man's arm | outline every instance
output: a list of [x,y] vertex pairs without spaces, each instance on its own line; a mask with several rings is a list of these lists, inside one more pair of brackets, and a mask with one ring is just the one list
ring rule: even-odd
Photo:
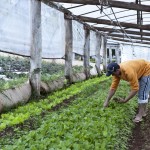
[[105,101],[103,106],[106,107],[109,105],[109,102],[114,94],[115,94],[116,90],[114,89],[110,89],[109,94],[108,92],[108,96]]
[[128,96],[124,99],[119,99],[119,102],[122,103],[126,103],[127,102],[137,94],[137,90],[131,90],[131,91]]
[[137,80],[136,74],[135,76],[132,72],[129,76],[128,74],[128,79],[130,83],[131,89],[131,90],[128,96],[124,99],[119,99],[119,102],[124,103],[126,103],[127,102],[137,94],[139,87],[138,78]]

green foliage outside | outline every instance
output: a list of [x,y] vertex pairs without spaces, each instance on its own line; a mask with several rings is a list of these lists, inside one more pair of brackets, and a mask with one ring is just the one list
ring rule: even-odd
[[6,81],[2,79],[0,79],[0,92],[3,92],[1,91],[6,90],[10,88],[15,88],[22,84],[23,83],[27,82],[28,79],[24,77],[20,77],[22,78],[18,78],[13,80]]
[[[0,73],[1,75],[5,75],[7,77],[7,81],[3,79],[0,79],[0,91],[6,90],[7,89],[16,87],[25,82],[28,80],[30,65],[29,59],[27,58],[17,57],[13,57],[7,56],[9,57],[0,56],[0,65],[1,69]],[[55,62],[50,62],[42,60],[41,73],[41,80],[45,82],[48,81],[55,80],[63,76],[64,76],[64,64],[58,64]],[[81,72],[83,68],[82,66],[74,66],[73,69],[73,73]]]

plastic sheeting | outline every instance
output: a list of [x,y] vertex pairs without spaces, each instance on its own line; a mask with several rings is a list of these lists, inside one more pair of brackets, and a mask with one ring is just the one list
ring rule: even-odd
[[92,31],[90,31],[90,56],[95,56],[96,54],[96,46],[97,42],[96,44],[97,41],[96,36],[96,32]]
[[24,55],[29,55],[30,43],[30,21],[29,14],[30,16],[29,4],[29,0],[0,0],[0,49],[4,51]]
[[135,45],[125,44],[121,44],[121,62],[128,61],[126,60],[140,59],[144,59],[150,61],[150,47]]
[[78,22],[73,20],[72,24],[73,28],[73,52],[79,54],[79,55],[83,55],[84,53],[84,48],[85,36],[85,32],[83,28],[83,24],[82,24]]
[[[0,33],[1,31],[0,38],[0,50],[2,51],[25,56],[30,56],[31,38],[31,30],[30,26],[31,26],[30,4],[30,0],[0,0]],[[64,14],[61,12],[48,6],[43,3],[42,4],[41,12],[42,16],[42,57],[45,58],[60,58],[64,57],[65,53],[65,31]],[[73,21],[73,52],[83,56],[84,52],[85,32],[82,24],[76,21]],[[96,45],[96,37],[95,33],[91,30],[90,41],[90,56],[91,56],[95,55]]]
[[46,58],[60,58],[64,57],[65,53],[65,27],[64,18],[64,14],[44,4],[42,4],[42,56]]
[[[30,40],[31,34],[30,26],[31,21],[30,12],[30,0],[0,0],[0,23],[1,21],[0,28],[0,50],[7,52],[8,52],[25,56],[30,56],[30,48],[31,44]],[[42,56],[46,58],[61,58],[64,56],[65,52],[65,40],[64,35],[65,37],[64,30],[65,32],[64,21],[64,14],[42,3]]]
[[[83,55],[84,53],[84,49],[85,35],[85,31],[83,26],[84,25],[76,21],[73,21],[73,52],[79,54],[79,55]],[[96,32],[92,31],[90,31],[90,56],[95,56],[96,54]]]
[[[3,51],[21,55],[26,56],[30,56],[30,52],[31,40],[30,42],[31,35],[31,31],[30,24],[31,26],[30,7],[30,0],[0,0],[0,50]],[[60,58],[64,57],[65,53],[65,33],[64,14],[42,3],[42,58]],[[150,48],[145,46],[139,46],[127,44],[122,44],[121,56],[121,60],[123,61],[131,59],[136,59],[141,58],[149,60],[150,56]],[[76,21],[73,21],[73,52],[83,56],[84,50],[85,32],[82,24]],[[90,31],[90,56],[94,56],[96,49],[96,35],[94,31]],[[101,54],[102,56],[103,51],[103,47],[102,46]]]

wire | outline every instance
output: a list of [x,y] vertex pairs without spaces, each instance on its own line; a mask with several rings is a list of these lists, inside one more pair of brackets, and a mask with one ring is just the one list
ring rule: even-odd
[[122,27],[119,22],[111,6],[111,9],[118,24],[120,28],[129,39],[131,40],[133,46],[133,42],[131,38],[130,39],[130,35],[129,37],[126,32]]
[[[103,12],[105,15],[106,16],[111,20],[111,21],[113,25],[113,21],[103,10]],[[121,33],[122,33],[122,32],[116,29],[114,30],[116,30]],[[99,8],[97,5],[96,6]],[[92,24],[95,25],[97,24]],[[115,26],[114,27],[115,29]]]
[[[127,10],[122,10],[124,11],[120,11],[116,12],[116,14],[119,13],[129,11]],[[97,18],[100,18],[105,17],[105,15],[103,16]],[[114,13],[111,13],[107,15],[112,15]]]
[[[120,24],[120,23],[117,18],[112,8],[113,7],[110,7],[113,14],[114,14],[115,20],[116,20],[118,25],[123,32],[124,34],[125,35],[129,38],[132,43],[131,48],[132,46],[132,51],[134,52],[133,42],[131,38],[129,37],[124,29]],[[104,16],[107,16],[110,20],[112,23],[113,24],[114,23],[112,19],[105,13],[104,13],[104,11],[102,12],[106,15]],[[106,3],[109,5],[108,1],[106,0]],[[100,0],[99,1],[100,6],[101,5]],[[99,9],[100,10],[100,8],[96,5]],[[102,11],[100,11],[100,12],[101,12]]]
[[100,9],[88,12],[78,15],[78,16],[85,15],[99,11],[99,10]]
[[65,8],[67,9],[71,9],[79,7],[86,6],[83,4],[81,5],[79,5],[71,7]]
[[[119,25],[120,28],[123,32],[130,40],[132,43],[133,46],[133,42],[132,39],[128,36],[126,32],[122,27],[119,22],[112,8],[113,7],[110,7],[112,12],[113,13],[118,25]],[[112,23],[113,24],[114,23],[112,19],[105,13],[103,12],[110,20]],[[106,0],[105,0],[108,5],[109,5],[109,2]],[[100,6],[101,4],[100,0],[99,1]],[[99,8],[97,5],[96,6]]]
[[[112,8],[113,7],[110,7],[112,12],[113,13],[118,25],[119,25],[120,28],[129,39],[130,39],[132,43],[133,45],[133,41],[132,40],[127,34],[120,24]],[[103,12],[110,20],[113,24],[113,21],[108,15]],[[105,2],[109,4],[108,5],[110,4],[107,2]],[[99,8],[98,5],[97,7]],[[106,1],[107,1],[108,0],[106,0]],[[100,2],[100,4],[101,4],[101,3]]]
[[[104,15],[105,14],[105,16],[107,16],[111,21],[112,19],[105,13],[104,12],[103,10]],[[96,5],[99,9],[100,9],[98,5]]]

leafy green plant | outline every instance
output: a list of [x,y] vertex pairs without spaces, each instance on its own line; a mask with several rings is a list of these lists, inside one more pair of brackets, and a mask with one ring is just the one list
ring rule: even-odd
[[15,88],[26,82],[27,82],[28,78],[26,77],[27,78],[23,77],[21,78],[16,79],[12,80],[8,80],[7,83],[5,80],[1,79],[0,82],[0,92],[4,91],[2,90],[12,89],[10,88]]
[[[0,79],[0,91],[1,91],[18,86],[28,79],[29,70],[30,66],[30,63],[28,58],[24,58],[16,56],[12,56],[3,57],[5,56],[0,56],[0,66],[2,69],[1,75],[7,75],[5,76],[9,79],[6,83],[6,81],[2,79]],[[64,64],[57,64],[55,61],[51,62],[43,60],[42,63],[41,76],[41,80],[45,82],[55,80],[61,77],[64,77]],[[81,72],[83,68],[84,67],[78,66],[73,66],[73,73]],[[19,72],[19,74],[16,73]]]
[[58,79],[59,78],[64,76],[64,72],[58,72],[60,73],[49,75],[51,74],[46,73],[41,75],[41,80],[45,82],[49,81],[53,81]]
[[[52,112],[47,114],[44,119],[41,120],[41,126],[37,129],[29,132],[22,136],[18,139],[14,140],[10,145],[4,145],[1,147],[5,150],[12,149],[34,149],[38,150],[43,149],[82,149],[87,150],[91,149],[104,150],[110,149],[108,150],[126,150],[128,138],[131,134],[131,130],[134,125],[132,121],[132,118],[135,113],[135,108],[137,107],[136,102],[132,100],[125,104],[119,104],[114,101],[111,101],[110,106],[106,109],[103,108],[103,103],[107,95],[108,89],[110,82],[99,83],[99,87],[97,78],[94,85],[89,83],[93,82],[94,84],[94,80],[89,80],[89,82],[85,82],[87,88],[82,91],[76,98],[76,101],[73,101],[72,105],[64,109],[62,109],[57,112]],[[123,95],[124,97],[128,87],[123,81],[121,84],[122,90],[115,93],[119,96],[123,89],[124,91]],[[81,84],[76,84],[77,86],[73,85],[73,89],[81,86]],[[62,94],[56,93],[58,100]],[[55,96],[51,97],[51,95],[48,99],[54,98]],[[65,95],[63,92],[64,96],[68,94],[67,91]],[[93,90],[94,92],[89,92]],[[96,91],[94,89],[95,87]]]
[[[84,91],[88,91],[89,87],[93,87],[92,88],[101,81],[106,80],[105,77],[101,77],[101,78],[94,79],[90,79],[87,81],[82,82],[78,83],[75,84],[71,86],[66,89],[59,91],[54,92],[53,94],[49,96],[45,99],[41,101],[37,102],[35,101],[31,103],[26,104],[25,106],[21,106],[16,109],[12,112],[9,112],[1,115],[1,116],[0,122],[3,123],[1,127],[1,123],[0,125],[0,130],[3,130],[4,128],[5,127],[12,126],[14,125],[11,118],[15,119],[16,118],[21,115],[19,113],[24,114],[25,117],[22,116],[22,117],[24,120],[24,121],[30,117],[31,116],[37,115],[41,113],[43,110],[47,110],[50,109],[60,103],[64,100],[68,99],[83,92]],[[16,124],[19,124],[20,122],[20,120],[16,121]]]

